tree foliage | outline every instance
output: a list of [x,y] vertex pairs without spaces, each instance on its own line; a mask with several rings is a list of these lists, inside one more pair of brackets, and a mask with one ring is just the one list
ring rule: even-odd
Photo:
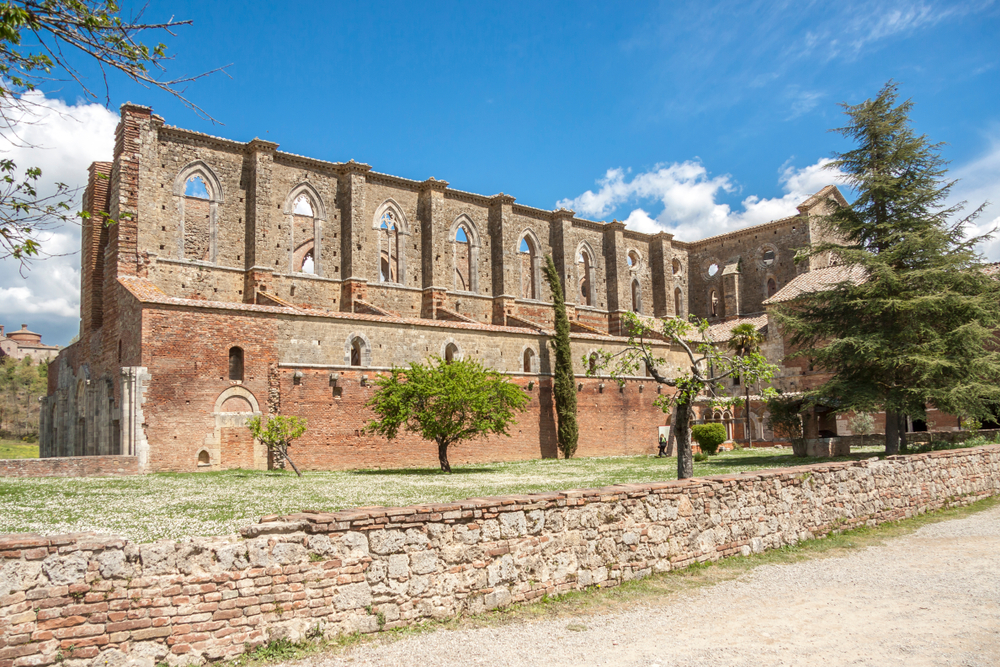
[[724,425],[716,422],[692,425],[691,432],[692,438],[697,441],[702,451],[710,455],[716,454],[720,445],[726,441],[727,435],[726,429]]
[[[678,447],[678,479],[693,477],[690,425],[693,404],[702,394],[706,398],[720,395],[721,389],[718,383],[736,372],[748,382],[768,382],[778,368],[771,364],[758,351],[741,356],[726,357],[721,348],[708,338],[708,321],[702,320],[691,323],[675,318],[657,320],[656,326],[632,313],[623,313],[623,329],[629,333],[624,348],[616,352],[598,351],[595,366],[587,371],[589,375],[605,369],[620,383],[644,367],[656,382],[675,388],[674,392],[660,396],[656,402],[665,411],[673,411],[672,420],[675,437]],[[686,368],[670,368],[664,359],[654,357],[654,341],[665,341],[681,349],[687,358]],[[590,359],[585,358],[584,363],[589,365]]]
[[500,373],[485,367],[477,360],[444,361],[438,357],[433,357],[426,363],[411,362],[408,368],[393,368],[388,375],[379,375],[375,382],[376,391],[367,404],[377,416],[364,427],[367,433],[379,434],[394,440],[402,429],[437,443],[441,471],[451,473],[448,458],[448,448],[455,444],[493,434],[509,436],[508,427],[514,422],[516,413],[524,410],[529,398],[522,389]]
[[269,417],[253,416],[248,420],[247,425],[253,437],[258,440],[267,447],[268,453],[269,470],[280,464],[283,460],[287,460],[291,465],[297,476],[301,477],[301,473],[287,452],[292,441],[300,437],[305,433],[307,426],[307,420],[296,416],[274,415]]
[[47,394],[47,365],[33,362],[29,357],[19,361],[9,357],[0,357],[0,437],[7,435],[19,438],[34,438],[38,433],[40,404],[38,398]]
[[550,255],[546,255],[545,275],[551,290],[555,312],[555,334],[552,341],[553,350],[555,354],[554,377],[554,394],[556,411],[558,419],[557,434],[558,445],[565,458],[571,458],[577,449],[579,432],[577,421],[577,398],[570,341],[570,326],[565,304],[565,295],[558,272]]
[[[174,29],[192,21],[146,22],[141,13],[131,18],[124,18],[115,0],[5,0],[0,6],[0,136],[16,145],[22,145],[12,128],[20,123],[31,123],[37,114],[38,98],[30,94],[46,84],[63,84],[66,78],[76,84],[88,98],[98,99],[98,95],[78,68],[81,61],[96,62],[101,71],[104,103],[110,104],[108,73],[118,71],[142,86],[166,91],[203,116],[208,115],[185,97],[185,84],[212,72],[171,78],[166,76],[166,63],[170,60],[163,42],[150,47],[141,41],[147,36],[174,35]],[[75,191],[62,184],[56,184],[54,194],[39,198],[38,189],[41,172],[35,167],[20,168],[10,160],[0,160],[0,177],[4,184],[0,189],[0,259],[12,257],[24,263],[40,253],[39,233],[75,218],[70,211]]]
[[907,415],[923,419],[928,402],[949,413],[988,417],[990,405],[1000,401],[1000,354],[993,335],[1000,323],[1000,292],[997,281],[983,273],[983,260],[974,247],[983,238],[965,238],[966,226],[982,211],[982,206],[966,218],[957,218],[962,206],[945,206],[952,182],[947,180],[939,145],[913,132],[909,118],[912,102],[897,103],[897,85],[890,81],[875,98],[856,105],[843,105],[849,124],[836,130],[856,142],[856,149],[837,154],[830,167],[841,170],[858,196],[852,204],[837,209],[824,220],[828,239],[811,246],[809,254],[829,253],[864,279],[844,281],[827,290],[806,295],[778,310],[778,320],[802,355],[810,355],[816,367],[832,373],[831,379],[805,397],[837,405],[838,410],[868,411],[882,409],[886,412],[886,453],[899,451],[901,423]]
[[[759,353],[764,339],[763,335],[752,323],[742,323],[732,328],[731,337],[728,343],[729,349],[733,351],[735,355],[742,357],[748,354]],[[741,377],[744,393],[744,400],[743,404],[745,421],[745,431],[748,445],[752,447],[752,436],[749,399],[751,382]]]

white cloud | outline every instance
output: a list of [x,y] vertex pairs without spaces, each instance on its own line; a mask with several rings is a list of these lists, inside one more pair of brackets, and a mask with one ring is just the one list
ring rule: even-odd
[[[968,231],[970,236],[982,235],[1000,227],[1000,131],[996,131],[989,141],[989,148],[979,157],[971,162],[950,171],[948,177],[959,180],[952,190],[949,204],[956,204],[963,201],[968,203],[964,214],[969,214],[985,202],[991,203]],[[1000,233],[980,244],[980,251],[991,261],[1000,261]]]
[[630,181],[626,179],[628,172],[620,168],[610,169],[598,183],[600,187],[596,192],[590,190],[573,199],[560,200],[556,205],[573,209],[583,217],[604,218],[621,207],[654,201],[662,206],[661,212],[654,217],[643,207],[633,208],[624,220],[628,228],[647,233],[666,231],[673,233],[679,240],[692,241],[796,214],[797,205],[828,184],[843,182],[838,174],[825,167],[831,160],[824,158],[802,169],[786,166],[781,169],[778,181],[786,194],[775,198],[763,198],[753,195],[743,198],[741,211],[733,211],[728,204],[716,202],[720,195],[736,191],[736,185],[730,175],[711,177],[704,165],[696,161],[657,165],[650,171],[637,174]]
[[[74,188],[86,185],[87,169],[94,160],[111,160],[117,116],[100,105],[83,102],[73,105],[47,98],[42,93],[31,93],[30,98],[34,105],[33,114],[23,116],[0,133],[0,157],[13,160],[20,170],[32,166],[42,169],[40,196],[54,193],[57,181]],[[0,312],[6,325],[25,323],[46,336],[42,342],[65,345],[78,328],[80,275],[79,264],[80,235],[78,225],[65,225],[41,237],[43,251],[48,257],[33,263],[23,274],[19,263],[11,258],[0,261]],[[44,326],[32,325],[32,321],[45,321]]]

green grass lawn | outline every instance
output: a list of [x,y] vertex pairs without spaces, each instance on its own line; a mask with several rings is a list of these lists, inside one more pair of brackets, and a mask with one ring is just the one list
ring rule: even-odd
[[0,439],[0,459],[14,459],[39,458],[39,444],[28,444],[18,440]]
[[[641,456],[526,461],[458,467],[449,476],[434,468],[308,472],[299,480],[294,473],[238,470],[209,473],[162,474],[111,478],[0,478],[0,533],[35,532],[46,534],[80,531],[93,531],[124,536],[143,543],[160,538],[232,534],[266,514],[295,512],[310,509],[329,511],[362,506],[395,506],[481,497],[676,479],[676,459]],[[696,477],[812,463],[817,459],[795,458],[787,448],[727,451],[695,465]],[[879,448],[868,448],[850,458],[871,457]]]

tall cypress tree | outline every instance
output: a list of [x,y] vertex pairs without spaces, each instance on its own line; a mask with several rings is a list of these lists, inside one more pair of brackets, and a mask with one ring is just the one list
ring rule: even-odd
[[997,281],[983,273],[983,260],[974,247],[981,238],[965,239],[964,226],[980,214],[982,207],[963,219],[955,219],[962,207],[944,205],[953,181],[946,180],[946,162],[940,157],[940,146],[913,132],[909,118],[912,102],[897,103],[897,85],[890,80],[876,98],[857,105],[842,104],[849,122],[837,131],[856,142],[857,148],[837,155],[830,167],[842,171],[858,196],[851,205],[839,208],[825,219],[828,240],[810,247],[809,254],[829,253],[855,276],[825,291],[805,295],[779,310],[779,322],[791,335],[791,341],[820,368],[832,372],[832,379],[809,394],[812,399],[833,400],[839,410],[869,411],[881,408],[886,412],[886,454],[897,453],[904,416],[924,417],[928,403],[949,413],[989,418],[991,405],[1000,401],[1000,359],[994,337],[1000,321],[1000,292]]
[[577,448],[579,431],[576,417],[577,409],[577,400],[570,340],[570,326],[566,310],[564,293],[558,272],[550,255],[546,255],[545,275],[551,291],[555,312],[555,335],[552,341],[555,357],[554,380],[554,396],[558,420],[557,433],[558,444],[566,459],[571,458]]

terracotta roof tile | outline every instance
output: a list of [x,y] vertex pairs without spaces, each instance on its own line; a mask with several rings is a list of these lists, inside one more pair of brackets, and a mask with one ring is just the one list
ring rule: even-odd
[[775,294],[763,303],[769,305],[790,301],[804,294],[831,289],[841,282],[850,282],[856,285],[862,283],[866,277],[863,267],[856,266],[835,266],[817,269],[800,275],[796,277]]
[[709,327],[707,334],[710,341],[717,343],[728,341],[732,336],[732,331],[736,326],[747,323],[751,324],[759,331],[767,327],[768,319],[766,314],[761,314],[750,317],[741,317],[716,324]]

